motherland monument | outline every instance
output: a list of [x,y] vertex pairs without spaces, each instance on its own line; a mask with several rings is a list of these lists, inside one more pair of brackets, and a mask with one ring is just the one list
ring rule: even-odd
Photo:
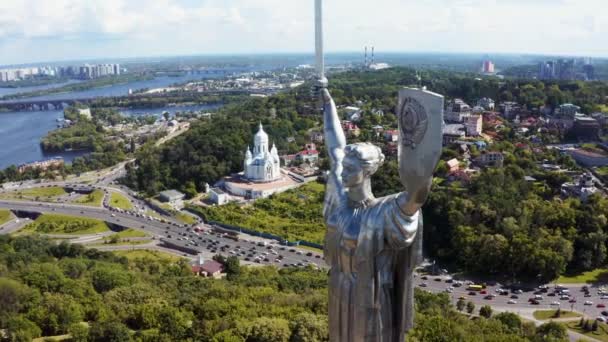
[[328,176],[324,206],[324,217],[327,227],[324,252],[326,261],[329,266],[329,333],[331,342],[403,342],[408,330],[413,327],[414,310],[413,287],[413,271],[422,258],[422,216],[420,209],[429,194],[434,170],[441,154],[444,97],[423,89],[405,88],[400,91],[397,110],[399,131],[398,154],[400,179],[405,191],[381,198],[374,198],[371,187],[371,177],[382,165],[384,158],[380,148],[370,143],[347,144],[335,104],[329,92],[324,70],[322,10],[322,0],[315,0],[317,80],[315,86],[323,111],[325,141],[331,166]]

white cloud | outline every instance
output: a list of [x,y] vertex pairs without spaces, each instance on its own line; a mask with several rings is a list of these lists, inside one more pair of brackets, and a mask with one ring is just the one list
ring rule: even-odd
[[[312,13],[313,0],[33,0],[0,0],[0,63],[26,62],[32,59],[95,57],[106,56],[140,56],[148,54],[189,54],[288,51],[311,51],[313,38]],[[359,50],[362,46],[373,44],[385,51],[454,51],[560,53],[608,55],[608,46],[604,42],[608,34],[608,3],[603,0],[325,0],[327,50]],[[51,47],[41,53],[40,45]]]

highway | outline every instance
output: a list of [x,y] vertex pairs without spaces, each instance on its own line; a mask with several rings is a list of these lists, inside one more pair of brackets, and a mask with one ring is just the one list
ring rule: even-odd
[[[62,203],[31,202],[0,200],[0,208],[7,208],[14,212],[29,213],[51,213],[96,219],[126,228],[130,228],[142,230],[150,234],[155,240],[167,242],[163,245],[170,245],[175,249],[184,251],[186,256],[201,253],[208,257],[217,254],[228,256],[234,255],[246,263],[251,263],[263,265],[275,265],[280,267],[293,266],[301,267],[309,264],[319,267],[325,267],[321,252],[314,252],[304,249],[279,245],[277,241],[258,238],[241,233],[238,242],[223,234],[214,233],[212,225],[200,224],[191,226],[174,222],[163,222],[158,219],[134,212],[122,212],[118,210]],[[194,232],[194,226],[202,227],[203,232]],[[0,230],[0,234],[7,233]]]

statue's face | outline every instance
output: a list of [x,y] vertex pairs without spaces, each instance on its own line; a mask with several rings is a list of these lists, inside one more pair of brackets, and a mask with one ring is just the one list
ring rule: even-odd
[[343,185],[347,188],[355,187],[363,183],[365,179],[366,175],[365,171],[362,166],[360,161],[358,159],[351,156],[346,156],[343,160],[343,169],[341,174]]

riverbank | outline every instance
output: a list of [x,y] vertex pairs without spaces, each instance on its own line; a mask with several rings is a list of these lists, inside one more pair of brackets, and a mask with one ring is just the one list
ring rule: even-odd
[[60,78],[51,77],[47,78],[42,78],[30,79],[15,81],[0,82],[0,88],[17,89],[22,88],[26,88],[46,86],[50,85],[57,84],[65,83],[71,80],[67,78]]
[[61,87],[51,88],[29,92],[25,92],[2,96],[0,100],[11,100],[28,98],[53,94],[75,92],[110,86],[121,84],[126,84],[132,82],[151,80],[154,79],[154,75],[140,74],[126,74],[122,75],[114,75],[77,83],[69,84]]

